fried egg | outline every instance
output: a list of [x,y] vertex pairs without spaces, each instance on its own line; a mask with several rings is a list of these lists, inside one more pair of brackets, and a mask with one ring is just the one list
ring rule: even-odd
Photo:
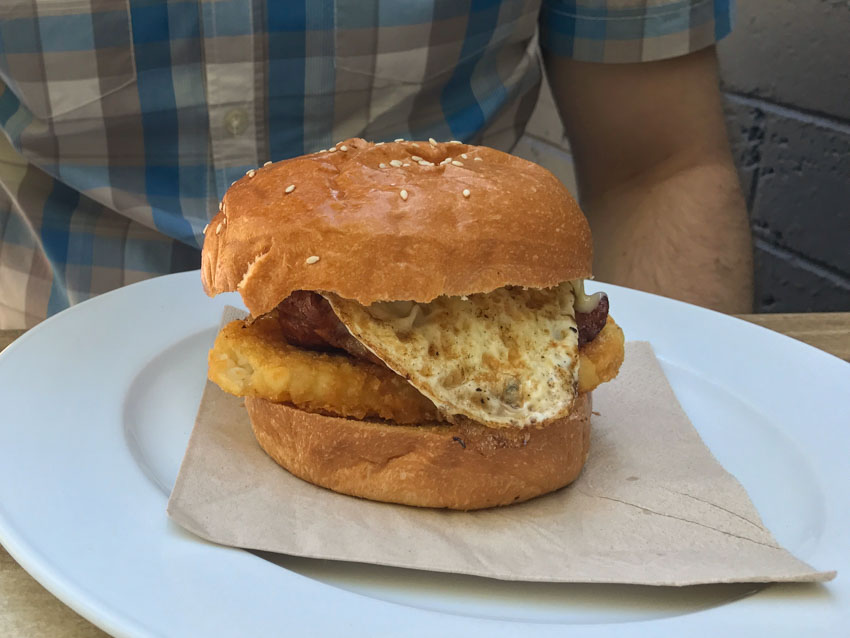
[[568,281],[550,289],[528,289],[508,287],[466,297],[439,297],[431,302],[421,304],[408,301],[380,302],[365,306],[329,293],[325,295],[338,317],[358,340],[429,399],[449,418],[460,415],[492,427],[523,427],[542,424],[570,413],[577,394],[578,364],[578,339],[574,310],[575,291]]

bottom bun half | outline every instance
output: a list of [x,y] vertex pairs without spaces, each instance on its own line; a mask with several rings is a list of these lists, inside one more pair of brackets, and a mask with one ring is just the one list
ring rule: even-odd
[[589,393],[579,396],[570,415],[538,429],[493,429],[469,421],[454,425],[401,426],[309,413],[287,405],[249,397],[245,401],[256,438],[267,454],[292,474],[308,482],[342,493],[374,500],[424,507],[470,510],[518,503],[559,489],[577,478],[586,460],[589,448],[591,402]]

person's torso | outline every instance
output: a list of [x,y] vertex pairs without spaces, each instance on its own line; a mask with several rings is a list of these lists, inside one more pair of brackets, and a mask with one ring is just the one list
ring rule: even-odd
[[463,139],[508,149],[516,141],[533,106],[540,77],[533,40],[540,0],[464,1],[460,0],[355,0],[315,1],[241,0],[148,2],[139,0],[30,0],[0,7],[0,77],[7,87],[0,99],[0,122],[17,150],[31,163],[74,190],[142,225],[193,246],[228,185],[251,167],[324,148],[352,135],[375,140],[403,138]]

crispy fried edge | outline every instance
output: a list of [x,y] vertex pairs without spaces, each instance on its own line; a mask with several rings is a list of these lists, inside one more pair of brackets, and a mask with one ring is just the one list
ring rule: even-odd
[[403,424],[441,421],[435,406],[404,379],[387,368],[343,354],[323,353],[299,349],[283,340],[276,321],[268,317],[261,317],[253,321],[233,321],[222,328],[208,357],[209,379],[231,394],[263,398],[276,402],[284,402],[309,411],[356,418],[380,418]]
[[590,392],[601,384],[614,379],[617,375],[624,359],[624,333],[609,314],[603,328],[595,338],[580,348],[579,353],[579,363],[578,390],[579,394]]

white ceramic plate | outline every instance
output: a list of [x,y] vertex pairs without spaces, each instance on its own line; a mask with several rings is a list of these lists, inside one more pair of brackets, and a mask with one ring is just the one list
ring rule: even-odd
[[239,304],[232,294],[209,300],[203,295],[197,272],[155,279],[107,294],[63,312],[24,335],[0,356],[0,541],[22,566],[63,601],[106,631],[121,636],[379,636],[596,636],[672,636],[693,635],[845,636],[850,634],[850,525],[848,452],[850,444],[850,364],[785,337],[732,318],[659,297],[607,285],[613,313],[630,338],[651,341],[682,404],[716,457],[744,484],[769,528],[788,549],[820,569],[839,569],[838,579],[826,585],[732,586],[669,588],[511,583],[365,565],[261,555],[205,543],[168,521],[164,510],[191,428],[205,378],[205,358],[224,303]]

